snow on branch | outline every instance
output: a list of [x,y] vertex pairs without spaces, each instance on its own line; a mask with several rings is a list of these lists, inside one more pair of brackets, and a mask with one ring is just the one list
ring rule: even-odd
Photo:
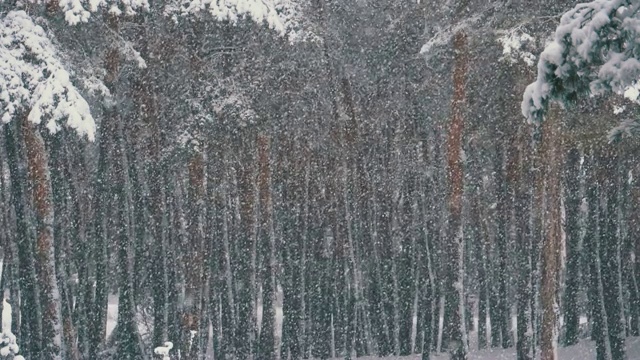
[[625,119],[620,122],[617,126],[610,130],[608,134],[608,138],[609,142],[620,142],[623,138],[637,136],[640,132],[640,123],[635,119]]
[[[207,11],[214,17],[220,21],[229,21],[235,24],[239,18],[246,16],[259,23],[264,22],[270,27],[282,35],[287,35],[291,41],[297,40],[303,36],[302,25],[302,11],[297,1],[293,0],[173,0],[166,3],[164,10],[165,15],[174,17],[178,15],[185,16],[203,11]],[[92,14],[102,9],[115,16],[125,15],[130,16],[135,15],[137,11],[147,11],[151,8],[148,0],[60,0],[59,5],[65,15],[65,19],[69,25],[75,25],[82,22],[87,22]]]
[[519,28],[515,28],[507,31],[498,32],[500,36],[498,37],[497,41],[502,45],[503,51],[502,57],[498,60],[513,65],[522,60],[527,66],[534,66],[536,57],[531,52],[527,51],[527,45],[531,45],[535,42],[535,38],[530,35]]
[[228,21],[235,24],[241,17],[247,17],[258,23],[264,22],[272,29],[276,31],[281,35],[287,35],[292,41],[296,40],[302,36],[301,24],[302,12],[298,3],[292,0],[177,0],[178,4],[169,4],[165,10],[165,14],[173,16],[179,15],[184,16],[198,13],[202,11],[207,11],[215,18],[220,21]]
[[92,13],[96,12],[102,8],[106,9],[110,14],[117,16],[121,15],[123,13],[129,16],[135,15],[137,11],[141,10],[145,11],[149,10],[149,5],[148,0],[60,0],[59,5],[65,15],[65,19],[69,25],[75,25],[79,23],[88,21]]
[[96,126],[87,102],[71,82],[69,74],[56,54],[56,50],[43,28],[35,24],[24,11],[11,11],[0,20],[0,118],[3,123],[7,123],[23,112],[28,111],[28,120],[37,124],[44,122],[51,133],[55,133],[61,129],[61,122],[77,131],[79,135],[94,139]]
[[473,16],[436,32],[434,36],[429,39],[422,47],[419,53],[424,56],[427,61],[437,54],[437,50],[449,44],[455,33],[462,30],[469,28],[475,23],[481,20],[483,14],[480,13]]
[[554,39],[540,55],[537,68],[537,80],[526,88],[521,106],[523,115],[530,121],[542,121],[550,101],[557,100],[564,104],[572,104],[581,96],[586,94],[597,95],[609,92],[622,94],[640,77],[640,44],[637,40],[640,36],[640,0],[597,0],[586,3],[579,4],[563,15],[555,33]]

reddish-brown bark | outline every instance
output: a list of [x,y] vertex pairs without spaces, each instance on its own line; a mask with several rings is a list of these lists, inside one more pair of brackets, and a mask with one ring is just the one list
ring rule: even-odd
[[25,117],[22,121],[21,127],[27,156],[28,172],[38,226],[38,231],[36,241],[36,272],[41,289],[43,312],[43,350],[48,359],[61,359],[61,317],[60,300],[55,269],[53,223],[54,225],[54,211],[52,201],[52,192],[48,156],[43,139],[36,126]]
[[540,343],[541,355],[541,360],[556,360],[557,332],[556,324],[557,320],[556,308],[557,304],[556,299],[558,286],[559,260],[561,235],[561,205],[560,188],[562,161],[562,141],[559,109],[552,108],[543,124],[543,157],[546,168],[542,178],[546,180],[546,197],[547,195],[544,226],[545,230],[542,251],[542,267],[541,292],[542,318]]

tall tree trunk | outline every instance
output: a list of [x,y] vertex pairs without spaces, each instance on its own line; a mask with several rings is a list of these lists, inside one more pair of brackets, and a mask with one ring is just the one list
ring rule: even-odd
[[478,273],[479,298],[478,311],[479,322],[478,329],[478,348],[485,349],[493,337],[494,331],[487,326],[490,314],[492,298],[490,289],[489,270],[489,261],[490,255],[489,251],[490,245],[490,236],[486,219],[481,219],[478,221],[479,233],[480,235],[478,241],[479,253],[480,261]]
[[372,326],[375,338],[377,344],[378,356],[385,356],[391,353],[389,337],[385,319],[385,311],[383,297],[383,265],[379,249],[380,245],[378,220],[379,218],[379,204],[374,193],[372,201],[370,220],[372,251],[372,255],[370,261],[370,271],[371,275],[370,284],[370,291],[369,295],[371,299],[372,308],[371,312],[375,315],[372,318]]
[[271,148],[269,135],[259,134],[257,138],[258,154],[258,183],[260,218],[260,246],[263,259],[262,290],[263,300],[262,323],[259,341],[256,350],[256,359],[263,360],[276,360],[275,327],[275,317],[276,283],[276,243],[273,216],[272,188],[270,158]]
[[565,203],[565,224],[567,264],[566,275],[566,282],[563,301],[565,332],[565,337],[564,342],[565,346],[573,345],[578,342],[579,320],[578,292],[580,284],[579,280],[580,258],[581,254],[580,243],[579,213],[580,201],[579,177],[580,163],[580,153],[578,149],[574,147],[569,150],[564,175]]
[[[240,229],[237,246],[240,252],[235,262],[234,277],[236,281],[237,297],[236,296],[237,313],[235,344],[236,356],[243,359],[251,357],[254,353],[255,327],[254,319],[255,271],[256,225],[256,204],[257,196],[255,186],[255,157],[251,149],[255,149],[251,143],[241,142],[243,148],[240,161],[237,165],[239,201]],[[248,134],[244,134],[243,139],[253,139]]]
[[135,226],[133,210],[132,186],[129,173],[128,144],[124,128],[124,119],[116,115],[117,127],[116,140],[117,146],[116,155],[118,159],[114,168],[117,186],[116,191],[118,200],[115,207],[117,229],[114,234],[116,239],[115,243],[117,247],[118,279],[118,321],[116,335],[118,357],[122,359],[135,360],[144,359],[146,354],[145,348],[138,330],[136,318],[137,312],[134,294],[133,265],[133,236],[135,232]]
[[[25,160],[25,143],[21,141],[19,120],[12,123],[4,125],[5,131],[5,143],[9,167],[12,199],[16,222],[16,233],[17,253],[19,261],[19,274],[20,300],[23,304],[20,310],[21,316],[20,320],[21,354],[30,357],[43,357],[42,339],[43,333],[43,322],[40,287],[36,271],[34,252],[35,245],[33,240],[36,236],[36,231],[33,226],[33,215],[29,205],[27,179],[27,171],[24,166]],[[25,117],[22,121],[28,121]]]
[[74,202],[80,200],[72,195],[71,184],[74,174],[69,172],[69,168],[67,160],[67,148],[71,146],[72,141],[66,137],[64,132],[47,138],[47,146],[51,151],[52,206],[56,215],[54,223],[54,231],[56,235],[54,245],[55,249],[56,275],[60,292],[61,306],[63,345],[62,357],[74,360],[78,360],[80,356],[77,341],[76,329],[72,315],[74,303],[74,288],[70,280],[70,273],[72,266],[73,254],[74,256],[72,241],[78,238],[75,226],[76,222],[73,218]]
[[[310,162],[308,149],[304,149],[304,155],[301,160],[302,174],[295,171],[298,167],[291,169],[287,172],[289,182],[285,182],[288,189],[281,202],[283,222],[284,248],[283,260],[284,276],[283,288],[284,294],[283,314],[284,316],[282,346],[283,351],[282,358],[290,356],[291,360],[298,360],[304,357],[306,321],[306,266],[307,250],[309,202]],[[290,154],[282,155],[288,159]]]
[[53,197],[47,151],[45,147],[44,141],[35,124],[28,121],[25,117],[22,121],[21,126],[26,152],[33,203],[35,207],[36,221],[38,225],[38,233],[36,239],[36,270],[39,283],[41,287],[41,294],[43,313],[43,325],[42,329],[43,345],[43,357],[49,359],[62,359],[62,343],[61,334],[62,324],[60,304],[60,295],[56,277],[54,239],[53,229],[54,223]]
[[[141,147],[134,149],[141,153],[137,159],[139,163],[134,166],[139,176],[138,184],[146,191],[141,190],[149,199],[148,208],[144,208],[147,204],[140,203],[139,211],[145,221],[141,229],[148,229],[152,240],[152,250],[140,245],[141,249],[136,249],[137,254],[146,251],[153,264],[149,270],[153,302],[153,324],[152,347],[159,346],[169,339],[168,326],[169,319],[168,308],[168,303],[171,292],[169,278],[171,255],[171,249],[168,248],[167,227],[170,223],[168,219],[167,190],[169,183],[166,178],[166,174],[170,171],[163,156],[165,138],[155,96],[157,92],[152,71],[157,65],[158,57],[149,55],[153,52],[149,45],[150,29],[156,25],[154,17],[144,17],[139,27],[140,49],[140,56],[146,60],[147,68],[139,70],[139,75],[133,84],[134,100],[139,111],[137,117],[146,128],[146,149]],[[163,52],[159,50],[160,61],[166,60],[162,58]],[[139,259],[140,266],[144,266],[143,259]],[[174,338],[172,341],[177,343],[180,339]]]
[[[313,348],[312,356],[322,359],[327,359],[331,357],[332,343],[332,299],[334,295],[332,261],[334,251],[333,236],[329,229],[327,213],[330,207],[330,202],[324,197],[328,192],[325,187],[325,178],[321,178],[314,186],[318,186],[319,194],[318,204],[314,207],[316,220],[314,224],[314,256],[313,267],[309,272],[314,274],[313,285],[310,283],[310,313],[313,317],[313,331],[311,335]],[[326,160],[318,164],[318,170],[326,171]]]
[[600,240],[602,245],[601,250],[601,264],[603,292],[603,300],[607,317],[608,333],[611,350],[611,360],[622,360],[626,358],[625,351],[625,327],[622,307],[621,268],[620,239],[617,226],[618,220],[618,185],[617,181],[618,165],[618,150],[614,144],[605,147],[599,157],[598,166],[599,178],[601,182],[602,194],[601,193],[603,203],[599,220]]
[[100,346],[105,340],[108,293],[107,277],[108,261],[107,219],[111,202],[109,195],[113,185],[109,178],[112,153],[111,139],[114,128],[112,118],[108,117],[99,128],[99,156],[95,184],[94,197],[93,239],[94,245],[89,248],[90,259],[95,263],[94,277],[95,286],[90,280],[88,286],[92,287],[86,292],[92,295],[90,304],[88,325],[89,333],[89,358],[96,358]]
[[637,178],[639,174],[637,157],[632,159],[635,166],[632,172],[632,180],[629,186],[629,194],[630,200],[627,209],[627,220],[630,226],[628,233],[628,251],[630,256],[628,265],[630,296],[630,314],[631,318],[630,325],[630,336],[640,336],[640,281],[639,277],[640,269],[640,238],[635,231],[632,231],[633,225],[640,224],[640,195],[640,182]]
[[[422,252],[421,261],[423,265],[423,272],[420,277],[421,279],[419,315],[421,319],[422,329],[421,360],[429,360],[430,358],[432,340],[433,336],[434,308],[434,279],[432,263],[433,259],[432,250],[430,239],[434,234],[435,230],[435,225],[428,215],[428,209],[430,205],[427,204],[425,193],[429,188],[427,186],[420,194],[424,226],[423,243],[421,248]],[[430,181],[432,185],[434,181]]]
[[492,319],[492,327],[495,326],[495,330],[491,329],[494,337],[494,347],[499,343],[504,349],[510,346],[510,337],[509,328],[510,316],[507,283],[507,245],[508,239],[507,232],[511,210],[509,206],[510,187],[508,183],[512,180],[507,178],[506,149],[507,145],[505,140],[505,144],[496,144],[496,151],[495,165],[496,201],[496,236],[495,241],[497,253],[497,259],[494,272],[495,296],[495,301],[491,304],[494,308]]
[[391,323],[393,331],[393,353],[396,357],[400,355],[400,341],[401,337],[400,330],[401,305],[400,292],[400,277],[402,258],[402,249],[401,216],[400,212],[404,201],[402,194],[399,164],[400,159],[399,140],[397,135],[394,135],[391,155],[392,159],[391,164],[393,170],[390,171],[388,182],[389,183],[388,190],[391,199],[390,214],[390,232],[391,244],[390,242],[391,264],[391,270],[390,274],[391,280],[391,295],[392,321]]
[[598,231],[598,226],[600,214],[598,185],[595,166],[597,165],[594,150],[591,149],[585,159],[584,166],[586,170],[585,188],[586,187],[585,195],[589,209],[586,221],[586,227],[584,237],[586,259],[588,259],[588,281],[589,285],[587,294],[589,299],[590,307],[591,339],[595,341],[596,355],[596,360],[603,360],[610,359],[610,347],[609,345],[606,314],[604,310],[600,265],[600,241]]
[[464,118],[464,110],[466,98],[466,80],[468,65],[467,35],[460,29],[454,36],[454,46],[455,56],[453,81],[454,85],[454,92],[452,104],[452,117],[447,140],[448,160],[448,178],[449,184],[448,205],[449,209],[448,226],[449,232],[446,247],[447,258],[445,268],[446,279],[445,284],[445,306],[450,317],[446,323],[444,331],[449,342],[448,347],[452,360],[467,360],[467,344],[463,308],[464,295],[463,278],[463,233],[462,210],[463,182],[463,167],[461,155]]
[[239,331],[238,328],[238,306],[236,303],[235,278],[234,267],[231,262],[232,253],[231,246],[231,238],[230,234],[233,230],[231,226],[231,220],[233,208],[231,202],[231,196],[228,190],[230,188],[231,182],[226,173],[230,171],[229,156],[228,152],[223,151],[223,163],[224,169],[220,198],[221,196],[223,202],[222,213],[222,248],[219,256],[221,265],[220,266],[224,278],[220,281],[221,305],[222,310],[221,317],[221,358],[226,358],[223,356],[233,356],[237,351],[236,335]]
[[[206,323],[202,317],[202,302],[206,294],[205,288],[207,283],[205,279],[207,273],[205,264],[207,256],[205,242],[205,220],[207,208],[205,200],[207,184],[207,153],[203,145],[191,145],[189,150],[191,154],[187,167],[189,180],[188,191],[189,206],[187,211],[188,221],[188,238],[186,255],[189,260],[185,265],[185,302],[181,322],[181,335],[180,344],[184,354],[189,354],[189,358],[198,359],[203,355],[203,343],[206,336],[200,330]],[[198,56],[198,50],[202,45],[204,23],[197,18],[189,24],[190,30],[185,38],[189,59],[189,81],[192,95],[198,94],[200,82],[204,77],[202,71],[204,64],[203,60]],[[198,144],[205,143],[202,126],[198,120],[191,120],[195,122],[191,131],[191,135]],[[226,72],[226,57],[223,66]],[[202,115],[196,112],[193,117]]]
[[152,340],[152,346],[159,346],[168,340],[168,303],[170,290],[169,275],[168,271],[170,266],[169,258],[170,256],[166,237],[167,233],[166,228],[169,224],[167,220],[166,191],[167,184],[162,173],[168,170],[158,161],[153,163],[153,168],[150,170],[151,222],[150,226],[154,245],[151,255],[153,259],[152,288],[154,307],[154,324]]
[[[95,263],[95,293],[91,310],[89,325],[91,337],[89,347],[89,358],[96,358],[100,347],[104,343],[106,335],[107,311],[109,290],[107,282],[108,276],[108,235],[109,213],[114,200],[108,194],[113,187],[110,176],[112,172],[112,153],[114,149],[113,141],[118,121],[118,109],[113,98],[103,102],[105,114],[103,122],[99,125],[99,156],[94,197],[95,201],[94,214],[94,237],[95,244],[92,253]],[[121,56],[119,49],[115,46],[108,49],[105,55],[105,75],[104,82],[112,97],[117,95],[117,82],[120,70]],[[112,31],[118,31],[118,21],[116,17],[110,15],[107,19],[107,24]]]
[[547,199],[545,213],[545,234],[542,251],[542,277],[541,288],[542,324],[540,344],[541,354],[541,360],[557,360],[557,339],[558,335],[557,322],[557,302],[558,280],[560,268],[560,258],[559,260],[561,237],[561,198],[560,189],[562,162],[561,144],[562,138],[561,114],[558,108],[554,107],[550,111],[543,124],[543,137],[544,157],[546,164],[546,170],[544,176],[546,180],[546,193]]
[[530,279],[532,290],[532,295],[530,299],[531,315],[533,329],[532,333],[534,358],[538,357],[537,352],[540,345],[541,323],[541,292],[542,252],[542,247],[545,237],[545,227],[544,223],[545,219],[544,203],[545,187],[545,161],[546,161],[542,139],[541,127],[537,126],[533,128],[533,147],[531,165],[530,169],[533,185],[532,194],[531,217],[531,230],[532,234],[531,253],[531,274]]
[[518,265],[520,269],[518,274],[517,285],[517,360],[533,360],[533,325],[531,321],[531,306],[530,299],[532,295],[531,273],[532,263],[532,242],[534,238],[530,225],[532,199],[530,187],[528,166],[530,166],[529,155],[531,138],[521,127],[519,137],[519,153],[517,181],[515,192],[515,202],[514,207],[516,219],[516,241]]
[[89,242],[89,224],[92,217],[92,208],[87,184],[90,180],[85,161],[82,157],[76,163],[71,151],[67,146],[66,151],[67,167],[70,172],[76,166],[78,171],[71,174],[72,183],[71,197],[73,201],[74,208],[70,210],[77,218],[76,239],[74,245],[75,254],[74,261],[77,270],[78,282],[75,288],[75,305],[72,309],[76,325],[78,347],[81,359],[89,357],[90,339],[90,321],[94,289],[93,278],[90,267],[93,263],[92,246]]
[[184,354],[188,354],[190,358],[197,359],[201,351],[200,342],[201,304],[204,286],[205,259],[207,255],[204,251],[204,224],[206,177],[205,155],[198,149],[194,149],[188,167],[189,186],[188,191],[189,207],[187,211],[188,217],[187,225],[188,237],[186,256],[188,260],[185,264],[185,302],[182,315],[181,347]]

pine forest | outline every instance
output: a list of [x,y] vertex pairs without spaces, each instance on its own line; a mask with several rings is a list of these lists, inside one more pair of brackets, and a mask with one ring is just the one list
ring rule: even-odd
[[501,360],[640,360],[640,0],[136,0],[0,0],[0,360],[261,360],[340,359]]

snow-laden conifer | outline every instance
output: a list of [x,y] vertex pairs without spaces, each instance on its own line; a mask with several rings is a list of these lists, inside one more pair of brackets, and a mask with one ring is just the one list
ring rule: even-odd
[[55,133],[64,125],[74,129],[81,135],[85,135],[92,141],[95,134],[95,122],[90,112],[89,105],[71,81],[71,77],[58,56],[56,48],[43,28],[35,23],[25,11],[11,11],[0,20],[0,118],[4,124],[14,119],[20,114],[26,112],[28,120],[37,124],[44,122],[50,132]]
[[548,44],[539,57],[537,80],[526,88],[522,103],[522,114],[530,121],[541,121],[551,100],[557,100],[564,104],[572,104],[582,95],[597,95],[609,92],[622,94],[637,80],[640,73],[640,44],[636,41],[640,34],[640,0],[597,0],[579,4],[563,15],[552,42]]

